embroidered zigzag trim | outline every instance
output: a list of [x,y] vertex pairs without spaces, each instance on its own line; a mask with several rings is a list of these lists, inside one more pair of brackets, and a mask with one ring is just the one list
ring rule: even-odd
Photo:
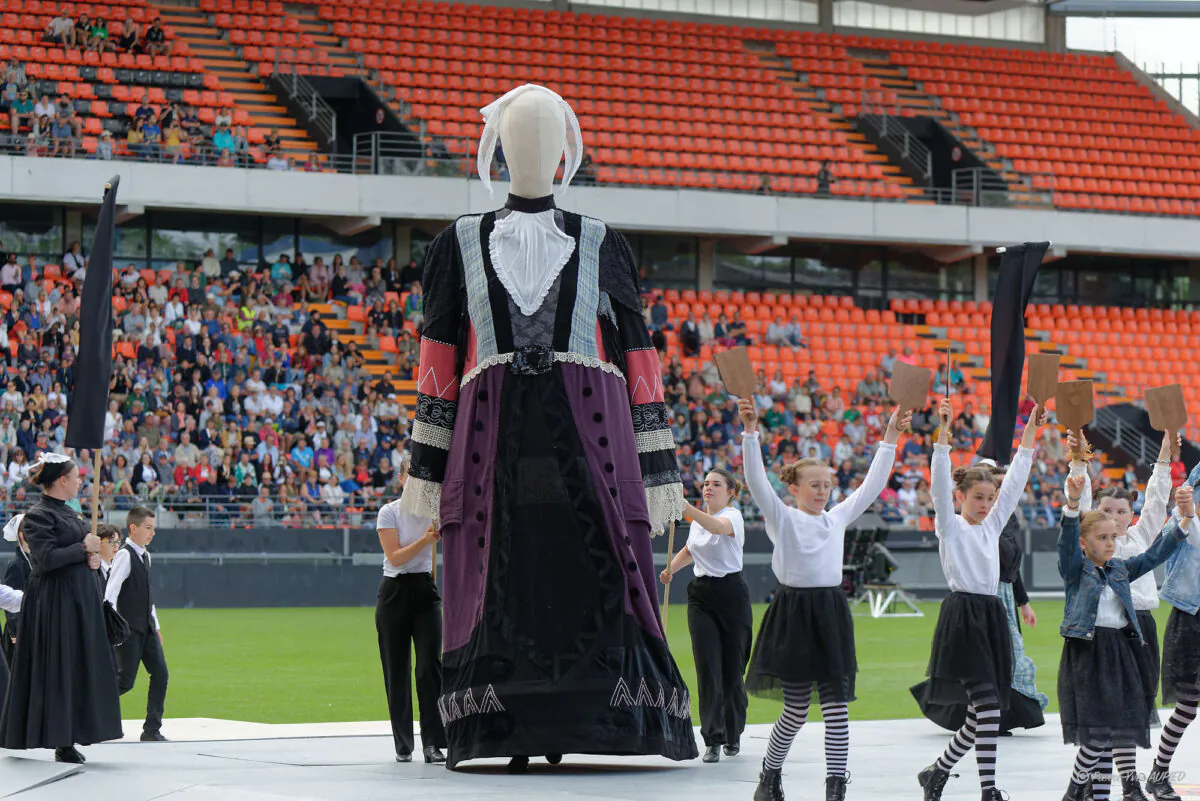
[[440,696],[438,702],[438,708],[444,725],[475,715],[492,714],[505,711],[505,707],[499,700],[493,686],[489,684],[481,700],[476,701],[473,692],[473,688],[469,688],[461,694],[454,692]]
[[610,707],[619,709],[639,707],[661,709],[673,717],[690,720],[691,716],[689,695],[685,689],[681,696],[678,688],[673,688],[670,703],[666,702],[664,689],[660,683],[656,694],[651,691],[644,678],[640,679],[636,696],[631,691],[630,687],[622,678],[618,678],[610,702]]

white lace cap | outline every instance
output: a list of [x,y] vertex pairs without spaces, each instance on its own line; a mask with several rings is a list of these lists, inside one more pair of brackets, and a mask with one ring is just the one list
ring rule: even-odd
[[572,180],[581,163],[583,147],[581,131],[577,116],[569,104],[559,95],[546,87],[535,84],[525,84],[513,89],[480,111],[485,123],[478,150],[477,163],[479,177],[489,194],[495,195],[490,178],[490,168],[496,145],[499,140],[499,123],[507,106],[517,97],[529,91],[541,91],[553,97],[562,107],[564,114],[564,154],[565,160],[562,180],[555,194],[561,197]]
[[10,542],[16,542],[18,539],[18,530],[21,522],[25,516],[23,513],[16,515],[7,522],[3,529],[3,539]]

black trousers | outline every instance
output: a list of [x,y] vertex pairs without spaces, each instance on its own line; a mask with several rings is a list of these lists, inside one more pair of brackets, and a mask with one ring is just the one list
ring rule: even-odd
[[739,743],[746,724],[748,698],[744,680],[745,671],[750,658],[753,633],[753,618],[748,589],[742,575],[739,571],[720,578],[698,577],[688,585],[688,620],[697,677],[702,738],[707,746]]
[[438,705],[442,682],[442,640],[441,599],[431,574],[421,573],[384,578],[379,589],[376,612],[376,625],[386,693],[396,753],[411,754],[414,747],[413,731],[412,678],[411,650],[416,652],[416,680],[422,745],[446,748],[446,736]]
[[132,632],[128,640],[115,649],[118,674],[118,690],[122,696],[134,687],[140,665],[144,665],[150,678],[147,702],[147,711],[143,732],[156,733],[161,730],[169,676],[164,652],[157,629],[146,632]]

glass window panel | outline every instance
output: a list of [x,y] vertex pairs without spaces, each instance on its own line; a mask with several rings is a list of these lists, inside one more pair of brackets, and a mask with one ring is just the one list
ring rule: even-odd
[[643,288],[694,288],[698,280],[698,240],[694,237],[680,237],[647,235],[639,237],[634,247],[634,253],[640,253],[639,264]]
[[151,232],[151,253],[155,266],[169,266],[180,260],[190,266],[197,265],[211,248],[216,258],[223,259],[226,249],[232,249],[238,262],[244,266],[255,267],[259,264],[259,217],[253,216],[164,212],[152,212],[150,216]]
[[968,259],[951,264],[943,264],[918,254],[904,254],[893,251],[888,254],[888,281],[889,297],[907,297],[948,299],[970,299],[974,293],[974,274],[972,261]]
[[[147,217],[143,215],[115,227],[114,260],[124,264],[131,263],[140,269],[148,266]],[[85,253],[90,256],[90,248],[95,238],[96,218],[85,211],[82,222],[82,241]]]
[[378,226],[353,236],[342,236],[319,224],[301,221],[299,233],[299,248],[307,263],[311,264],[316,257],[321,256],[327,265],[331,264],[335,255],[340,254],[346,263],[356,256],[364,267],[368,268],[373,265],[376,258],[382,258],[385,265],[394,255],[393,240],[389,233],[390,226]]
[[272,264],[277,261],[280,255],[286,253],[293,262],[296,255],[295,220],[290,218],[263,217],[263,242],[262,247],[263,261],[267,264]]
[[20,256],[33,255],[58,261],[66,250],[63,227],[63,212],[61,207],[31,204],[0,204],[0,248],[5,253],[16,253]]
[[806,257],[796,257],[794,265],[794,278],[796,286],[814,289],[834,289],[838,288],[849,289],[853,283],[853,270],[848,266],[829,262],[820,258]]
[[792,256],[753,255],[723,250],[718,246],[714,267],[714,286],[722,288],[741,289],[773,289],[790,290],[792,286]]

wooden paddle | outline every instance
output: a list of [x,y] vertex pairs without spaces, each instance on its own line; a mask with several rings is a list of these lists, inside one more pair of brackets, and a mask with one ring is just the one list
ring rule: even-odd
[[1179,460],[1180,456],[1178,433],[1187,426],[1188,418],[1185,401],[1181,385],[1177,383],[1161,387],[1146,389],[1144,394],[1146,407],[1149,413],[1151,426],[1156,430],[1169,433],[1173,460]]

